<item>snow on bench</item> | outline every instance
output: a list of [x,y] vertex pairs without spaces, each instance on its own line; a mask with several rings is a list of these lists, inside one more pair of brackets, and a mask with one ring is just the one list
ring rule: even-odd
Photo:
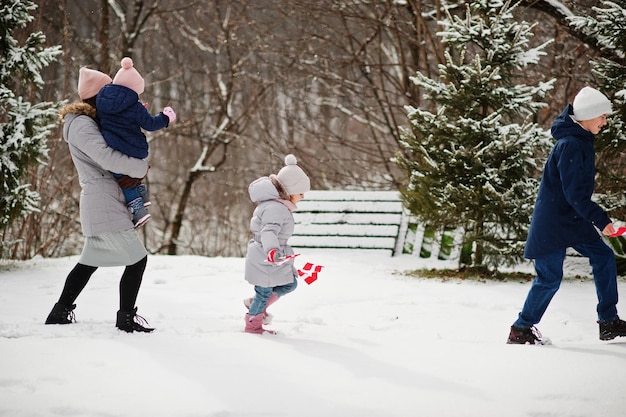
[[[294,233],[289,242],[294,248],[320,248],[386,250],[392,255],[403,253],[412,253],[425,257],[439,255],[438,246],[433,244],[432,239],[424,238],[424,228],[416,224],[404,208],[398,192],[394,191],[311,191],[305,194],[305,199],[298,203],[298,208],[294,213],[296,225]],[[441,236],[436,236],[437,241],[441,241]],[[424,247],[430,244],[433,248]]]

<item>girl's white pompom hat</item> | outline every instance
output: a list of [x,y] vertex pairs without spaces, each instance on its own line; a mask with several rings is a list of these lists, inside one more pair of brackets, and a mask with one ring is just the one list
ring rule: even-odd
[[573,104],[573,119],[579,121],[590,120],[606,114],[611,114],[612,110],[612,105],[608,98],[602,93],[596,89],[586,86],[580,90],[574,99]]
[[297,160],[295,156],[290,154],[285,157],[284,161],[286,166],[281,169],[277,175],[278,179],[289,195],[303,194],[310,191],[310,182],[309,178],[297,164]]
[[139,95],[144,92],[145,84],[144,80],[137,70],[134,67],[132,59],[128,57],[126,57],[121,60],[121,67],[118,71],[113,80],[113,84],[116,84],[124,86],[133,90]]

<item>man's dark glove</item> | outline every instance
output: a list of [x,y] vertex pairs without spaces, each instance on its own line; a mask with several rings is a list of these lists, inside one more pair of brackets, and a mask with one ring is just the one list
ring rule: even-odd
[[122,189],[134,188],[135,187],[141,183],[141,179],[133,178],[130,177],[126,175],[124,175],[117,179],[117,181],[119,185]]

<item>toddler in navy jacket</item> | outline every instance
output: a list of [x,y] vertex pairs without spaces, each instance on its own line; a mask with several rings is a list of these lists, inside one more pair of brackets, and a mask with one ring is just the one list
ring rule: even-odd
[[[112,84],[105,85],[99,92],[96,99],[96,106],[103,136],[108,145],[112,148],[134,158],[145,159],[148,155],[148,143],[142,129],[149,131],[155,131],[166,127],[176,119],[176,114],[171,107],[165,107],[163,111],[153,117],[146,108],[139,100],[139,95],[143,93],[145,85],[144,80],[134,66],[131,58],[126,57],[121,60],[121,67],[113,80]],[[113,173],[123,190],[129,210],[133,217],[133,225],[138,228],[151,218],[146,209],[150,204],[145,185],[139,179],[131,180],[120,174]]]

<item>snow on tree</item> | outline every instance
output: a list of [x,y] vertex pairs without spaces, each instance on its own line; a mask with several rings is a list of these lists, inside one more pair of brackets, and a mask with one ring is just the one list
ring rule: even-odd
[[612,56],[616,59],[602,58],[592,62],[594,73],[599,81],[598,88],[610,97],[613,103],[614,114],[610,116],[608,124],[597,138],[596,143],[599,155],[597,168],[600,174],[598,184],[598,189],[605,196],[600,200],[606,207],[614,211],[621,219],[625,219],[626,213],[626,199],[624,194],[626,189],[626,172],[623,168],[626,156],[626,0],[619,1],[602,1],[602,7],[597,6],[592,8],[593,15],[582,17],[570,17],[572,26],[597,40],[597,44],[605,51],[611,52],[607,56]]
[[[37,92],[43,87],[44,82],[40,74],[42,69],[54,61],[61,52],[60,47],[45,47],[45,37],[41,32],[29,33],[21,45],[15,38],[17,31],[26,27],[33,18],[30,14],[37,6],[30,1],[18,0],[5,0],[0,5],[0,51],[2,58],[0,62],[0,226],[4,231],[13,221],[37,210],[39,196],[26,181],[29,169],[39,164],[43,164],[47,154],[46,138],[51,130],[58,111],[58,106],[48,102],[29,102],[38,99]],[[7,245],[3,238],[3,246]]]
[[539,60],[547,43],[530,48],[534,25],[519,21],[512,15],[515,8],[510,2],[481,0],[466,3],[465,16],[454,16],[447,10],[445,18],[439,22],[442,29],[438,34],[446,46],[446,62],[439,66],[439,80],[433,80],[419,73],[411,80],[424,91],[434,111],[407,107],[410,126],[403,133],[403,152],[395,159],[408,175],[408,184],[402,191],[403,199],[411,212],[423,223],[437,229],[460,227],[463,231],[464,254],[461,263],[477,267],[513,264],[521,259],[538,185],[537,173],[542,167],[540,160],[547,155],[551,142],[549,135],[532,121],[533,115],[546,104],[535,101],[552,88],[553,80],[529,85],[524,83],[526,71]]

